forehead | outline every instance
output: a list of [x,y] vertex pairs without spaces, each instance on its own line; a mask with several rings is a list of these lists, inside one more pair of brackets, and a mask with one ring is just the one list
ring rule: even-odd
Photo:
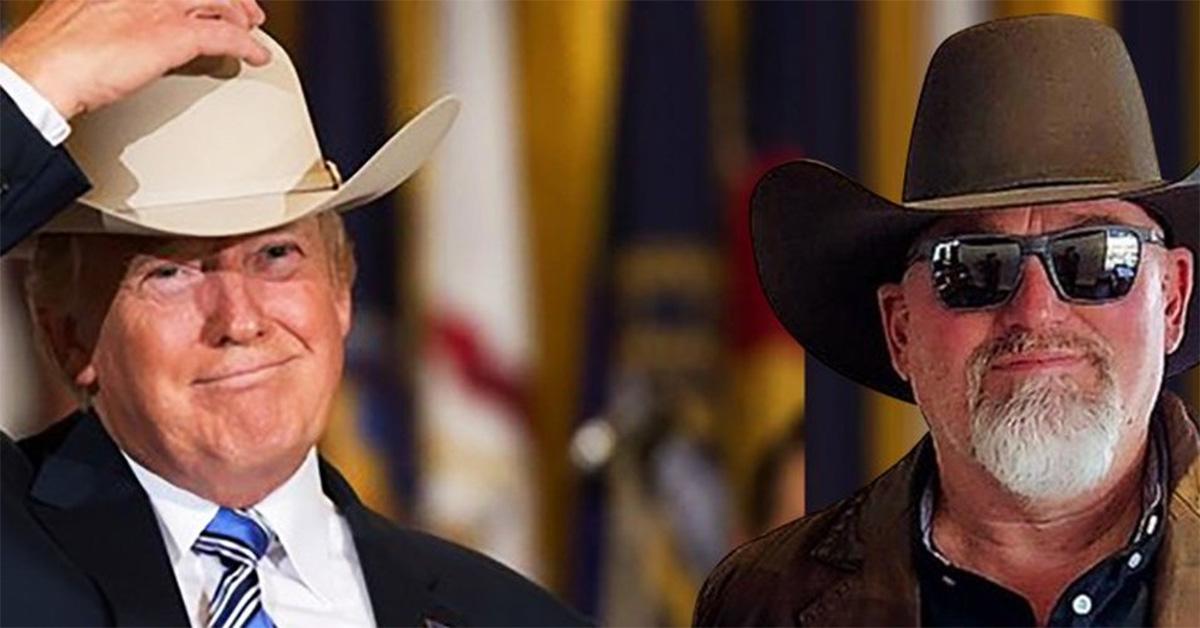
[[1030,235],[1058,231],[1072,227],[1096,224],[1118,224],[1159,229],[1159,225],[1143,208],[1130,202],[1114,199],[1097,200],[982,211],[965,212],[939,219],[922,234],[927,237],[970,232],[999,233],[1018,235]]

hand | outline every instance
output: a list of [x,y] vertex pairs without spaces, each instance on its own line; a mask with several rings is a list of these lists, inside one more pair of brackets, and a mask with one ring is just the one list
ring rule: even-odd
[[266,19],[256,0],[46,0],[32,16],[0,43],[0,60],[27,81],[67,119],[112,103],[161,76],[199,56],[234,56],[257,66],[269,62],[270,52],[249,34]]

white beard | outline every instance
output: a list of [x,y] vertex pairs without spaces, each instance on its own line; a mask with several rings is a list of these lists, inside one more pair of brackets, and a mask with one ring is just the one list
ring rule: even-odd
[[1121,408],[1108,361],[1096,354],[1092,361],[1099,375],[1097,392],[1084,392],[1076,381],[1065,375],[1031,376],[1018,384],[1005,399],[986,398],[981,381],[989,360],[981,359],[969,372],[972,456],[1012,493],[1033,500],[1065,501],[1084,494],[1101,483],[1111,469],[1120,438]]

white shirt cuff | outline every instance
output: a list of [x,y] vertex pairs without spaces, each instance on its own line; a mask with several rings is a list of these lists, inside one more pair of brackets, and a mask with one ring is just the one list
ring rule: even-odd
[[49,101],[24,79],[4,63],[0,63],[0,87],[7,93],[24,115],[31,123],[52,146],[59,146],[70,134],[71,128],[65,119]]

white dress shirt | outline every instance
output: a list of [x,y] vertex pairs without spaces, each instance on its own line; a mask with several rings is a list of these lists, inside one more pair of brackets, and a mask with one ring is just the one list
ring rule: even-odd
[[[276,625],[283,627],[311,627],[375,626],[372,608],[349,526],[322,490],[315,448],[287,481],[251,508],[273,533],[269,548],[257,566],[264,608]],[[216,514],[218,505],[175,486],[125,455],[136,477],[150,499],[191,625],[198,628],[208,624],[208,603],[225,569],[217,558],[190,551],[194,542]]]
[[0,86],[9,96],[23,114],[52,146],[57,146],[65,141],[71,130],[66,120],[48,100],[23,78],[4,63],[0,63]]

